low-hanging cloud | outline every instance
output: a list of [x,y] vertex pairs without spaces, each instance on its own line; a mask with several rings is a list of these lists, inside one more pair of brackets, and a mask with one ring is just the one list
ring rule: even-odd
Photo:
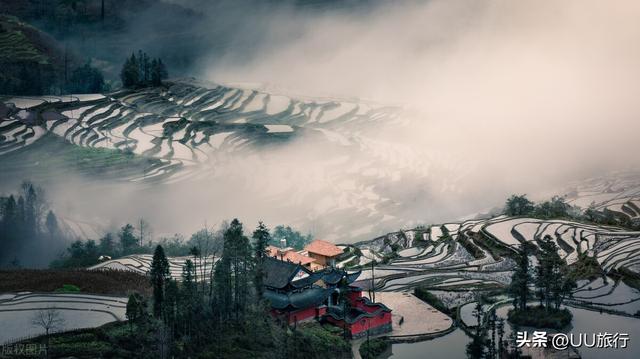
[[[116,225],[144,216],[153,224],[157,236],[174,232],[191,233],[206,223],[210,225],[238,216],[250,227],[260,218],[271,225],[285,223],[339,243],[367,239],[401,227],[449,221],[499,205],[509,193],[560,193],[567,181],[625,168],[639,168],[635,148],[639,127],[640,103],[635,98],[640,89],[640,5],[632,1],[434,1],[371,2],[368,6],[326,8],[316,11],[287,5],[267,6],[245,1],[233,5],[232,16],[215,26],[217,35],[226,36],[224,48],[216,47],[195,61],[198,65],[190,72],[214,82],[256,84],[268,92],[313,99],[317,97],[354,98],[402,107],[398,121],[341,127],[336,131],[351,143],[350,147],[318,139],[315,131],[274,148],[258,148],[250,154],[242,152],[223,158],[216,155],[209,174],[193,182],[158,186],[105,183],[81,178],[50,183],[52,201],[63,215]],[[221,6],[204,7],[197,3],[204,20],[196,25],[204,31],[207,22],[220,16]],[[244,19],[233,34],[226,31],[244,14],[255,22]]]
[[640,91],[640,40],[640,4],[633,1],[502,1],[437,1],[383,3],[368,11],[329,12],[320,16],[293,12],[272,16],[271,33],[253,56],[238,65],[232,50],[227,56],[234,61],[219,61],[204,70],[211,80],[233,82],[258,82],[300,93],[356,96],[391,103],[400,103],[418,112],[410,126],[397,130],[393,139],[423,150],[443,151],[477,164],[499,185],[511,184],[522,186],[552,178],[563,178],[638,163],[634,151],[640,105],[634,96]]

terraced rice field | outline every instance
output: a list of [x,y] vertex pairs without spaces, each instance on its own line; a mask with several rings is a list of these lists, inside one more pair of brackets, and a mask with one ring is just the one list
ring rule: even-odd
[[[407,178],[403,190],[424,189],[424,182],[436,181],[439,187],[455,190],[459,175],[467,168],[465,161],[450,161],[450,154],[422,151],[395,140],[380,138],[379,132],[397,129],[415,119],[409,111],[401,107],[355,99],[294,97],[189,80],[176,80],[162,87],[112,93],[103,95],[24,98],[0,98],[0,158],[9,178],[26,178],[42,182],[77,173],[90,179],[109,180],[108,184],[135,183],[142,187],[161,185],[176,191],[194,183],[218,188],[232,181],[237,191],[251,194],[256,202],[281,206],[272,212],[292,213],[286,220],[299,227],[322,221],[324,239],[337,242],[349,238],[354,242],[419,221],[422,215],[416,212],[413,219],[406,208],[412,199],[397,198],[396,183]],[[259,179],[250,174],[261,171],[268,174]]]
[[[131,255],[103,262],[88,268],[88,270],[116,270],[131,271],[140,274],[145,275],[149,273],[153,256],[151,255]],[[195,265],[197,280],[202,280],[203,274],[208,281],[214,262],[214,257],[199,259],[195,259],[192,257],[168,257],[170,268],[170,276],[177,280],[181,280],[183,271],[184,264],[186,260],[191,260]]]
[[17,294],[0,294],[0,321],[5,329],[10,328],[12,330],[0,330],[0,344],[11,342],[23,338],[44,334],[44,329],[32,325],[31,320],[39,311],[54,308],[64,320],[64,325],[57,331],[96,327],[114,321],[126,320],[125,316],[127,297],[115,297],[85,294],[56,294],[21,293]]
[[593,178],[577,182],[573,184],[566,190],[568,202],[575,205],[586,208],[590,206],[599,211],[605,213],[609,213],[617,217],[626,219],[631,222],[640,223],[640,181],[636,172],[620,172],[601,177]]
[[[409,240],[409,231],[397,232],[356,245],[367,258],[367,265],[373,256],[387,258],[386,263],[377,265],[372,273],[370,266],[364,266],[358,285],[368,289],[374,287],[379,291],[393,291],[408,292],[419,286],[428,289],[450,307],[475,301],[475,292],[488,289],[503,288],[509,284],[515,262],[504,256],[493,257],[488,248],[497,245],[509,251],[518,251],[525,241],[537,246],[542,239],[548,236],[557,244],[559,255],[569,264],[574,264],[582,253],[595,258],[606,272],[623,267],[636,271],[640,260],[640,232],[630,232],[620,228],[557,220],[542,220],[531,218],[512,218],[501,216],[489,219],[435,225],[430,228],[431,238],[421,241]],[[582,281],[571,299],[571,303],[622,312],[633,315],[640,309],[640,292],[619,281],[599,278],[592,281]],[[474,319],[470,309],[462,312],[471,323]],[[465,245],[475,247],[476,258],[470,254]],[[451,236],[445,237],[442,230],[445,226]],[[531,257],[532,263],[536,264],[536,257]]]
[[0,155],[28,146],[47,133],[53,133],[78,146],[127,150],[137,154],[161,159],[161,164],[149,169],[143,176],[128,178],[133,181],[147,180],[178,181],[197,175],[194,167],[208,163],[221,154],[241,151],[251,146],[285,141],[308,128],[320,130],[330,140],[345,140],[335,131],[352,124],[392,121],[398,109],[362,103],[351,103],[335,100],[300,100],[248,90],[198,84],[176,83],[167,89],[159,88],[132,93],[122,92],[111,94],[107,97],[100,95],[76,95],[60,97],[20,98],[3,99],[2,120],[0,124]]

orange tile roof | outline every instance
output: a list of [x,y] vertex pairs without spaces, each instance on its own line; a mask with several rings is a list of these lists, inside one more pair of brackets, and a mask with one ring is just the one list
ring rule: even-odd
[[332,243],[326,241],[320,240],[314,240],[305,247],[308,252],[321,255],[328,257],[333,257],[343,253],[342,250]]
[[311,263],[315,261],[315,259],[301,254],[293,250],[289,250],[284,252],[282,258],[279,256],[280,249],[274,246],[268,246],[267,248],[270,257],[275,257],[284,261],[289,261],[293,263],[300,263],[304,265]]

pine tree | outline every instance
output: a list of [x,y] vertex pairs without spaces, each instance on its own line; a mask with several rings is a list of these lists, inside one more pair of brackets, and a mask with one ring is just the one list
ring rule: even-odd
[[257,228],[253,233],[252,237],[254,241],[255,276],[254,281],[254,285],[256,290],[257,296],[256,295],[258,301],[262,300],[263,291],[264,267],[264,260],[267,255],[266,252],[266,248],[271,239],[269,231],[263,222],[260,221]]
[[529,295],[529,291],[528,287],[531,282],[531,275],[529,269],[529,261],[528,256],[529,254],[528,243],[523,243],[521,253],[518,254],[516,258],[517,267],[512,276],[512,280],[508,289],[514,300],[514,308],[517,310],[526,310],[527,303]]
[[49,211],[46,218],[45,225],[49,234],[50,238],[52,239],[57,235],[59,230],[58,225],[57,219],[55,215],[52,211]]
[[174,335],[177,333],[179,326],[179,320],[182,310],[181,305],[180,294],[177,282],[173,279],[169,279],[166,286],[165,293],[165,298],[163,306],[163,319],[165,323],[171,330]]
[[130,328],[132,332],[133,326],[134,322],[138,319],[139,315],[139,295],[133,293],[129,296],[126,308],[126,312],[125,314],[129,322]]
[[140,82],[139,62],[134,53],[132,53],[131,57],[126,60],[123,66],[121,73],[121,80],[124,88],[134,88],[138,86]]
[[119,233],[120,242],[123,254],[130,254],[137,245],[138,241],[134,234],[134,228],[131,224],[127,224],[122,227]]
[[155,250],[150,270],[151,282],[153,289],[153,294],[154,298],[153,309],[154,316],[157,318],[161,317],[164,294],[165,285],[170,273],[169,263],[164,253],[162,246],[158,245]]
[[151,85],[156,86],[161,86],[164,79],[168,78],[168,73],[166,68],[164,64],[161,59],[153,59],[151,66]]

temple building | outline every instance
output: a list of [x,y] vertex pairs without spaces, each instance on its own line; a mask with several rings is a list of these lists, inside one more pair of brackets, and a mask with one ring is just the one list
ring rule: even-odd
[[349,273],[341,269],[329,268],[313,271],[300,262],[287,261],[284,254],[280,257],[271,257],[265,258],[264,267],[265,276],[264,281],[264,297],[271,304],[271,315],[291,325],[304,321],[317,320],[327,322],[345,329],[352,339],[366,335],[368,330],[372,335],[391,331],[391,310],[383,304],[371,302],[368,298],[362,297],[362,289],[351,285],[359,276],[360,272]]

